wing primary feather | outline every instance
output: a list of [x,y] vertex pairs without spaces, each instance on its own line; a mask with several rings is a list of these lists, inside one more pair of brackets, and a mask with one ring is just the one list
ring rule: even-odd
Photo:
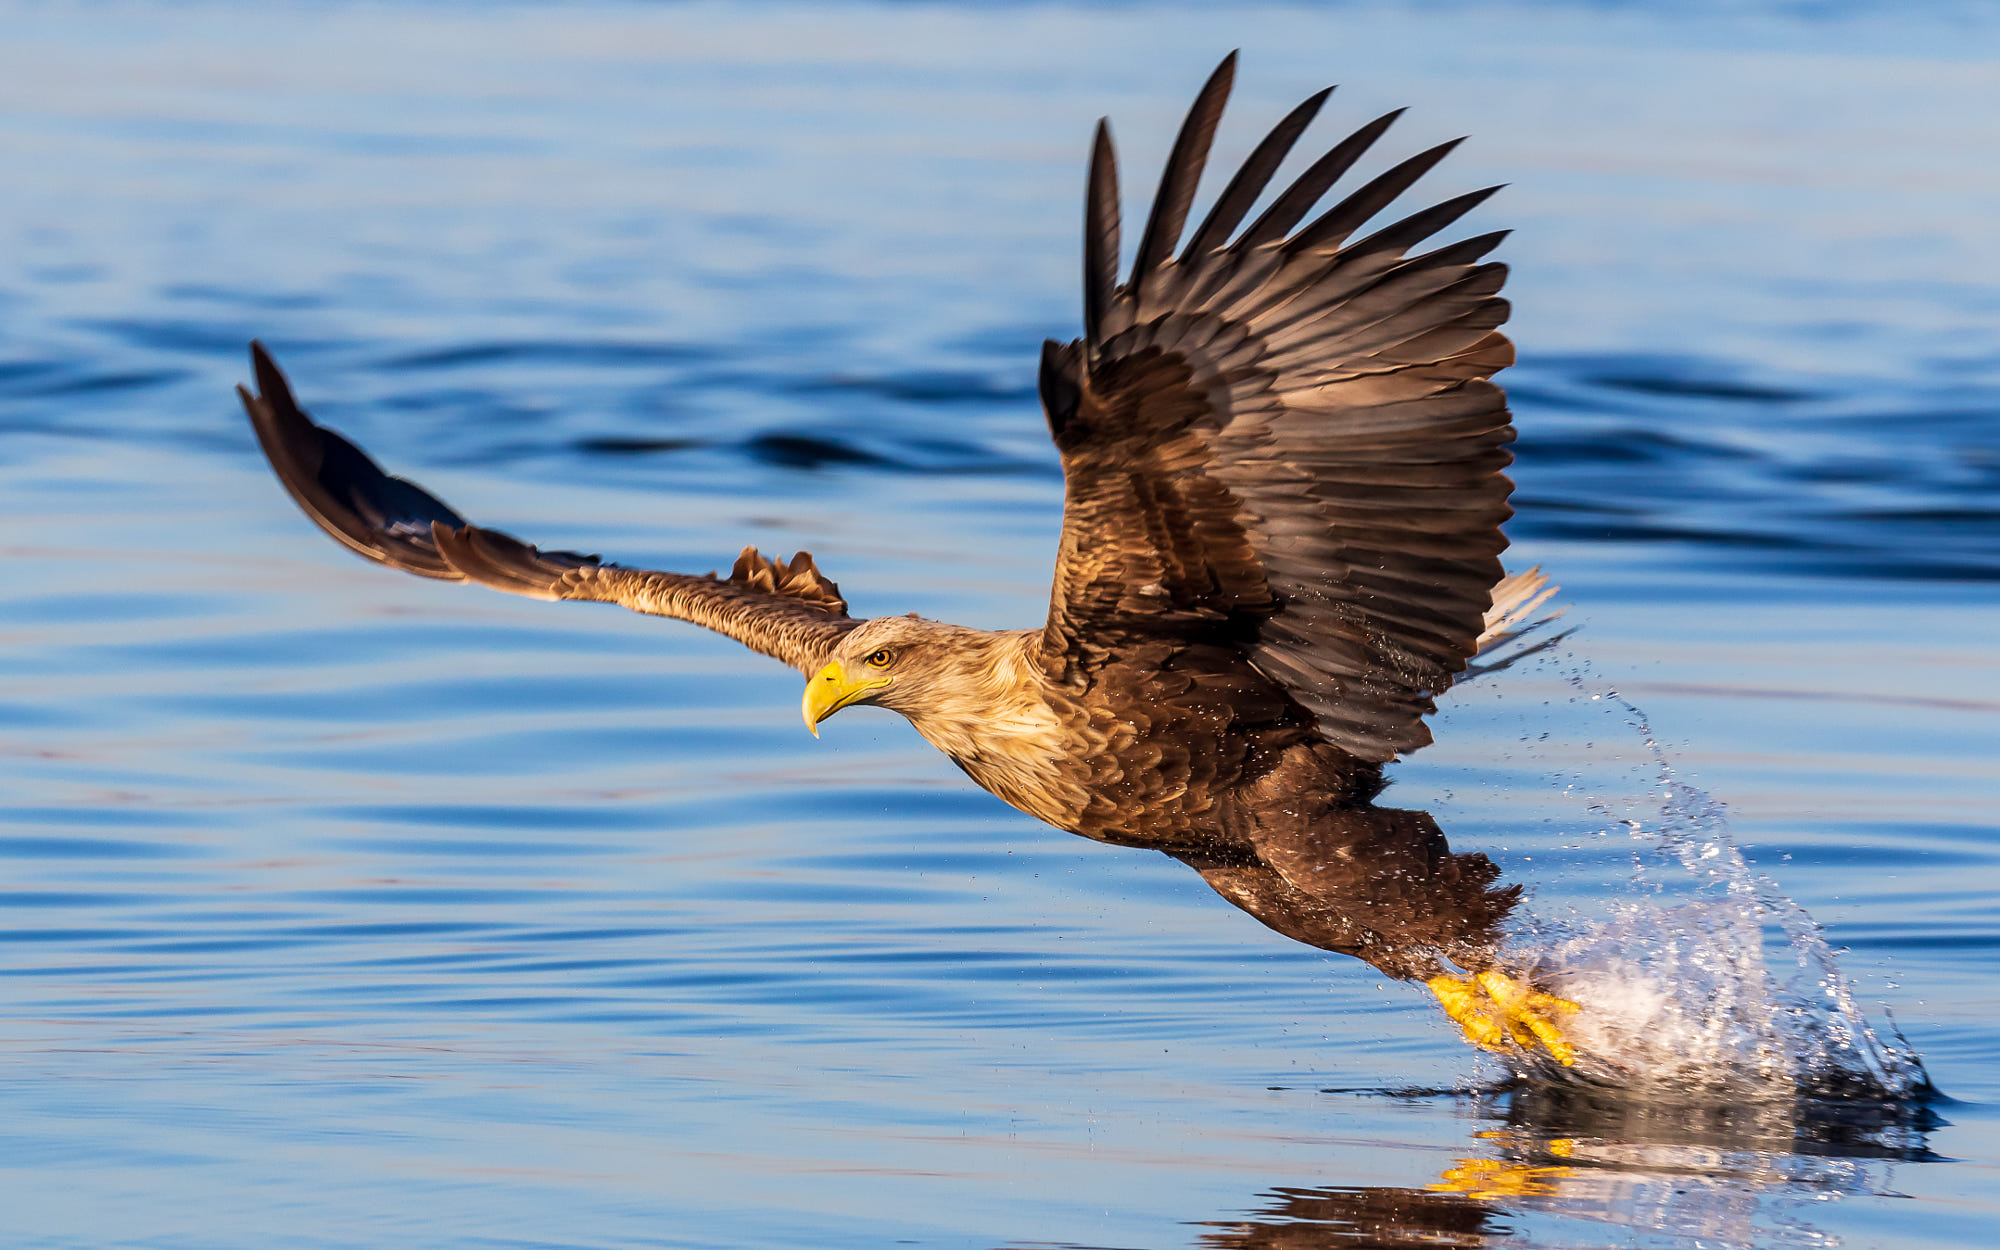
[[1510,236],[1512,230],[1498,230],[1451,243],[1404,261],[1404,266],[1437,265],[1469,265],[1477,263],[1499,246]]
[[1260,142],[1234,176],[1188,244],[1180,259],[1182,264],[1224,245],[1266,187],[1270,179],[1335,88],[1328,87],[1309,98],[1294,109]]
[[[316,441],[305,438],[305,432],[317,428],[299,407],[285,377],[261,342],[253,339],[250,346],[254,374],[258,388],[258,397],[270,410],[272,427],[283,432],[287,449],[296,452],[316,451]],[[302,460],[300,466],[310,473],[318,473],[321,464],[316,453],[308,461]]]
[[1284,237],[1327,191],[1381,136],[1406,110],[1396,109],[1363,126],[1326,153],[1303,173],[1242,236],[1235,246],[1240,250],[1247,250]]
[[1461,143],[1462,138],[1440,144],[1406,160],[1371,181],[1340,202],[1292,238],[1286,245],[1287,254],[1294,254],[1337,247],[1346,237],[1406,190]]
[[1120,240],[1120,209],[1116,156],[1107,119],[1101,119],[1095,132],[1087,193],[1084,250],[1084,295],[1086,336],[1093,348],[1100,339],[1100,329],[1118,283]]
[[1406,217],[1353,244],[1344,251],[1356,257],[1383,254],[1398,255],[1451,225],[1503,188],[1504,183],[1460,195]]
[[1137,253],[1133,274],[1134,287],[1142,299],[1147,277],[1169,259],[1185,224],[1215,133],[1233,83],[1237,54],[1234,50],[1224,58],[1201,89],[1180,130],[1168,160]]
[[260,393],[253,395],[240,386],[236,389],[259,441],[285,490],[306,515],[344,546],[367,559],[425,577],[444,580],[462,579],[429,543],[429,523],[439,520],[462,526],[466,521],[447,505],[413,483],[388,474],[353,443],[314,422],[297,403],[284,376],[261,343],[253,342],[250,351]]

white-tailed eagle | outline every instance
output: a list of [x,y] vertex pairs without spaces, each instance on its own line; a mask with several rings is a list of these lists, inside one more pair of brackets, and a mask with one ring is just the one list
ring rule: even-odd
[[544,599],[606,602],[706,626],[801,670],[809,726],[852,704],[893,708],[985,789],[1050,825],[1101,841],[1162,851],[1191,865],[1224,897],[1280,933],[1428,985],[1476,1043],[1572,1059],[1556,1019],[1572,1006],[1538,991],[1529,972],[1495,967],[1498,929],[1519,896],[1483,854],[1453,854],[1428,814],[1374,806],[1385,762],[1431,741],[1424,717],[1485,646],[1516,633],[1547,592],[1536,574],[1503,577],[1513,424],[1494,374],[1513,362],[1495,232],[1417,251],[1494,190],[1463,194],[1364,234],[1359,231],[1454,147],[1445,143],[1401,162],[1308,218],[1398,114],[1373,120],[1328,150],[1254,216],[1270,179],[1327,97],[1322,91],[1288,114],[1252,152],[1190,234],[1184,229],[1234,71],[1233,53],[1204,86],[1176,140],[1127,278],[1120,280],[1120,203],[1111,137],[1100,122],[1090,163],[1085,219],[1082,339],[1043,344],[1039,393],[1066,478],[1065,513],[1046,622],[996,633],[907,616],[857,619],[807,553],[782,562],[746,548],[727,577],[642,570],[534,547],[466,519],[306,416],[263,347],[252,345],[258,391],[241,397],[278,478],[309,517],[360,556],[410,572]]

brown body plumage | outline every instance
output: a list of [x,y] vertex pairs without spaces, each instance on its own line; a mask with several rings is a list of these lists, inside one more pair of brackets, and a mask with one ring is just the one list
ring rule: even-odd
[[531,547],[465,520],[306,417],[262,348],[253,350],[260,394],[243,396],[264,447],[293,497],[324,528],[364,556],[426,576],[470,581],[539,598],[605,601],[714,628],[805,672],[808,723],[858,701],[893,708],[988,791],[1051,825],[1101,841],[1160,850],[1190,864],[1226,898],[1281,933],[1411,979],[1486,968],[1515,895],[1484,855],[1454,855],[1426,813],[1374,807],[1385,762],[1430,740],[1422,718],[1486,641],[1518,624],[1541,582],[1510,578],[1497,603],[1512,431],[1502,391],[1485,379],[1511,362],[1499,265],[1480,263],[1502,236],[1486,235],[1412,257],[1408,251],[1489,194],[1464,195],[1355,240],[1355,232],[1450,150],[1448,144],[1401,163],[1298,229],[1294,228],[1396,116],[1371,123],[1324,155],[1248,226],[1238,229],[1327,93],[1303,103],[1259,145],[1176,256],[1235,61],[1232,55],[1203,88],[1175,146],[1127,282],[1118,283],[1118,190],[1108,131],[1098,129],[1086,203],[1085,337],[1044,347],[1040,395],[1066,476],[1066,511],[1048,618],[1041,628],[989,633],[903,616],[854,621],[836,588],[803,552],[787,565],[746,550],[728,578],[632,570]]

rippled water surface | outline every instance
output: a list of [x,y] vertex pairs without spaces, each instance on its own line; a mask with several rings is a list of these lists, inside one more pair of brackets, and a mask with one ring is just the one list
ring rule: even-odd
[[[1990,1246],[2000,1214],[2000,821],[2000,27],[1973,7],[1780,5],[1268,8],[130,5],[0,6],[0,458],[0,1241],[56,1247],[630,1247]],[[318,415],[486,523],[630,562],[706,571],[745,544],[814,551],[860,610],[1022,626],[1044,612],[1061,486],[1032,392],[1038,340],[1075,333],[1082,159],[1091,121],[1110,112],[1140,196],[1193,89],[1223,50],[1245,53],[1220,159],[1240,155],[1283,107],[1336,80],[1326,133],[1409,103],[1385,159],[1470,131],[1432,195],[1510,182],[1466,229],[1514,228],[1517,562],[1551,570],[1580,629],[1557,653],[1465,689],[1393,791],[1530,886],[1535,942],[1609,942],[1644,908],[1649,940],[1726,914],[1730,845],[1821,926],[1870,1019],[1898,1022],[1941,1097],[1862,1102],[1646,1097],[1506,1084],[1414,991],[1264,930],[1175,863],[1054,833],[978,791],[888,712],[852,711],[807,737],[794,674],[698,630],[603,609],[509,599],[373,569],[316,535],[270,479],[232,397],[250,336],[269,341]],[[1788,941],[1770,910],[1760,918],[1775,977]]]

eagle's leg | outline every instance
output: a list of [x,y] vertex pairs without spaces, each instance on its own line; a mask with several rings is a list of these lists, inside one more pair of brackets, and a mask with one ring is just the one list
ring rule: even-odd
[[1471,976],[1437,975],[1424,982],[1450,1017],[1461,1026],[1468,1040],[1483,1049],[1504,1054],[1510,1042],[1531,1051],[1538,1043],[1563,1065],[1574,1066],[1576,1052],[1558,1025],[1558,1017],[1576,1012],[1579,1004],[1536,990],[1524,981],[1490,969]]

